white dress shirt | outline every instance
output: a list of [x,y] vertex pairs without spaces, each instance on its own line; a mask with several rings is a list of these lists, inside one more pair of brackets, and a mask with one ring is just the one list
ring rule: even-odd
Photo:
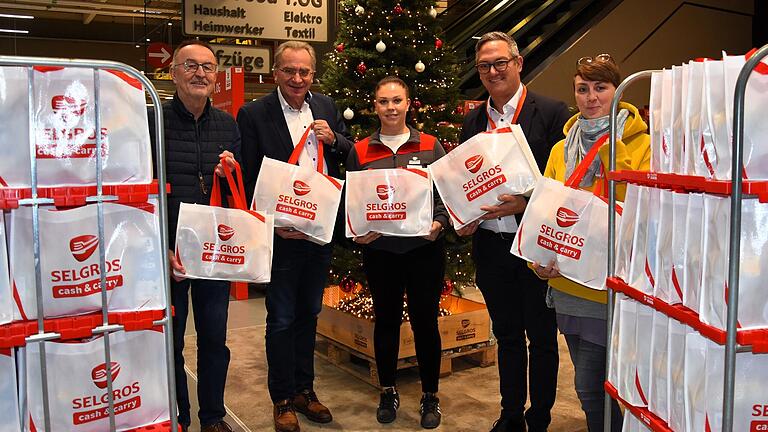
[[[300,109],[296,109],[289,105],[278,87],[278,96],[291,138],[294,148],[298,145],[301,138],[307,128],[310,127],[314,119],[308,102],[312,95],[308,92],[306,97]],[[313,169],[317,169],[318,146],[317,139],[313,130],[308,135],[304,149],[300,155],[298,161],[300,166],[309,167]],[[325,163],[323,165],[323,173],[327,175],[327,167]]]
[[[516,108],[522,95],[523,84],[520,84],[516,92],[509,101],[504,104],[502,108],[502,113],[494,108],[490,96],[487,102],[487,112],[490,120],[494,122],[497,129],[510,126],[515,115]],[[511,215],[503,217],[484,221],[478,227],[498,233],[514,233],[518,230],[518,225],[514,215]],[[491,121],[488,122],[487,130],[492,130]]]

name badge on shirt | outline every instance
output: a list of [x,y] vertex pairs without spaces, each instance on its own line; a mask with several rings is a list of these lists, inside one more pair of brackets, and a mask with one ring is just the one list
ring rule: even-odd
[[415,156],[411,158],[412,159],[408,162],[408,166],[411,167],[421,167],[422,165],[422,164],[419,158]]

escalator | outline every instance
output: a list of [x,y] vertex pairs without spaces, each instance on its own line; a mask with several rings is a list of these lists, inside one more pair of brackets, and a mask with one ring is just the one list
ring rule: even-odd
[[463,95],[468,99],[482,99],[486,95],[474,66],[474,46],[478,38],[483,34],[490,31],[503,31],[511,35],[516,41],[521,54],[525,60],[522,76],[523,82],[528,82],[571,44],[585,33],[588,29],[611,11],[622,0],[461,0],[447,9],[440,15],[443,22],[443,38],[455,51],[458,63],[462,65],[460,73],[460,87]]

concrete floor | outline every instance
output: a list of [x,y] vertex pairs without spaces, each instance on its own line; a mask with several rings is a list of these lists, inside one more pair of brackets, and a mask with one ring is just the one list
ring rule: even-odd
[[[272,406],[266,387],[266,363],[264,351],[265,313],[263,294],[252,289],[250,299],[230,302],[228,342],[231,352],[231,358],[225,400],[229,414],[227,420],[236,431],[272,431]],[[341,431],[420,431],[418,408],[421,393],[417,371],[413,368],[400,371],[398,377],[398,387],[401,394],[401,407],[396,421],[388,425],[379,425],[374,418],[378,400],[378,391],[367,383],[343,371],[320,357],[316,357],[316,391],[320,399],[333,413],[334,421],[325,425],[314,424],[299,416],[302,431],[336,430]],[[440,380],[440,396],[443,421],[438,430],[449,431],[488,431],[499,414],[498,373],[495,366],[486,368],[474,367],[467,362],[454,360],[453,374]],[[553,419],[549,432],[587,432],[584,417],[573,388],[573,372],[565,342],[560,336],[560,365],[557,400],[552,413]],[[190,318],[187,328],[185,356],[187,362],[193,413],[192,431],[200,430],[196,420],[195,364],[196,360],[194,326]],[[476,291],[465,293],[469,298],[482,300],[482,296]]]

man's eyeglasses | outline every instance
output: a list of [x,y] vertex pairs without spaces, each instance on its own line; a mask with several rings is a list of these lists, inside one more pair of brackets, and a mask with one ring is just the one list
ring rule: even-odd
[[301,78],[306,78],[315,73],[312,70],[303,68],[295,68],[286,67],[277,69],[286,75],[292,77],[298,73]]
[[492,67],[498,72],[502,72],[506,70],[510,62],[514,61],[514,57],[513,59],[501,59],[496,61],[492,63],[479,63],[475,65],[476,68],[479,73],[484,74],[489,73]]
[[196,73],[200,67],[204,72],[209,74],[217,71],[217,65],[212,63],[198,63],[194,61],[190,60],[186,60],[184,63],[175,65],[176,66],[183,66],[184,71],[188,73]]
[[580,58],[577,62],[577,66],[588,64],[595,62],[607,62],[615,64],[614,60],[610,54],[604,54],[600,54],[593,57],[589,56],[584,57]]

